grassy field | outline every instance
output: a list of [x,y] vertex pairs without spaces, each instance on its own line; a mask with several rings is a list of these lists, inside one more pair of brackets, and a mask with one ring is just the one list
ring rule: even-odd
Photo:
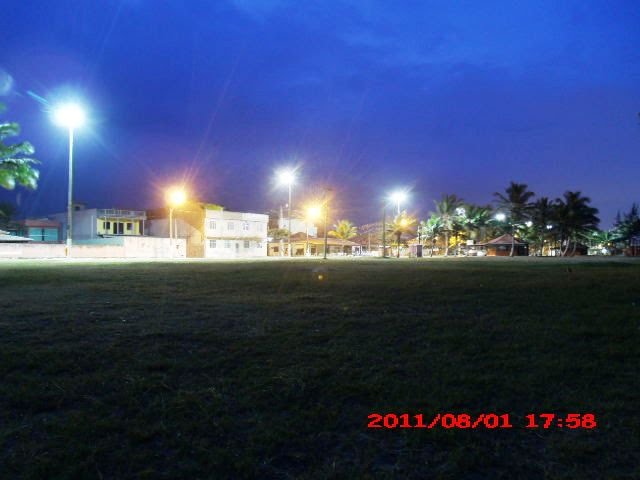
[[[539,479],[640,478],[640,262],[578,261],[479,258],[463,259],[222,262],[0,262],[0,478],[189,478],[327,479],[334,478]],[[367,417],[372,412],[416,413],[510,413],[513,429],[367,429]],[[524,429],[526,413],[595,413],[598,425],[596,429]]]

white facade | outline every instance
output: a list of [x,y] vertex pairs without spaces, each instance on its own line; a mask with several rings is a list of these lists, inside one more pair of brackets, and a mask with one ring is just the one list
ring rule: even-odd
[[240,258],[267,257],[267,243],[268,215],[240,212],[235,212],[220,210],[212,210],[206,209],[204,221],[204,257],[209,258]]
[[[131,210],[87,208],[80,204],[75,204],[72,213],[72,240],[90,240],[104,237],[121,236],[142,236],[145,228],[146,215],[145,211]],[[61,238],[66,241],[67,215],[67,211],[50,215],[48,217],[61,223]]]

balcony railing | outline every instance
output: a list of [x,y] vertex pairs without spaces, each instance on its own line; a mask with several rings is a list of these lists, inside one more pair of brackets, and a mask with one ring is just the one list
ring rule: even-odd
[[127,210],[113,209],[97,209],[97,217],[123,218],[138,219],[146,219],[146,212],[144,211]]

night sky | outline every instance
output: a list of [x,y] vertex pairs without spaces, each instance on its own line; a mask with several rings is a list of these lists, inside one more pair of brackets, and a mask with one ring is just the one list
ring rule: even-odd
[[617,210],[625,210],[640,197],[640,10],[639,1],[425,2],[238,0],[233,1],[163,0],[3,0],[0,18],[0,100],[9,107],[2,119],[19,121],[42,162],[40,187],[34,193],[23,189],[0,193],[0,200],[18,201],[23,217],[65,210],[67,183],[65,132],[52,125],[44,104],[27,93],[31,91],[52,103],[72,95],[89,106],[91,124],[76,134],[75,198],[93,207],[147,208],[162,205],[162,188],[185,180],[193,196],[237,210],[264,212],[287,201],[285,190],[273,188],[273,172],[281,166],[299,165],[301,177],[294,193],[294,205],[327,185],[335,188],[337,214],[361,223],[378,221],[382,194],[402,185],[413,188],[409,209],[423,217],[442,193],[454,193],[471,202],[487,203],[512,180],[527,183],[537,194],[558,197],[567,189],[580,190],[600,209],[604,227],[609,227]]

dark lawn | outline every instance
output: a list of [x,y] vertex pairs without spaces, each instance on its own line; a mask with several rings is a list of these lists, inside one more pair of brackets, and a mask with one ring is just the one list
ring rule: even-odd
[[[458,479],[567,478],[640,478],[640,264],[610,261],[564,262],[554,259],[374,260],[352,261],[273,261],[229,263],[132,263],[0,262],[0,478],[315,478],[453,478]],[[371,412],[421,413],[431,416],[437,412],[508,412],[517,428],[501,430],[417,429],[367,430],[367,417]],[[596,430],[522,429],[527,412],[596,413]]]

